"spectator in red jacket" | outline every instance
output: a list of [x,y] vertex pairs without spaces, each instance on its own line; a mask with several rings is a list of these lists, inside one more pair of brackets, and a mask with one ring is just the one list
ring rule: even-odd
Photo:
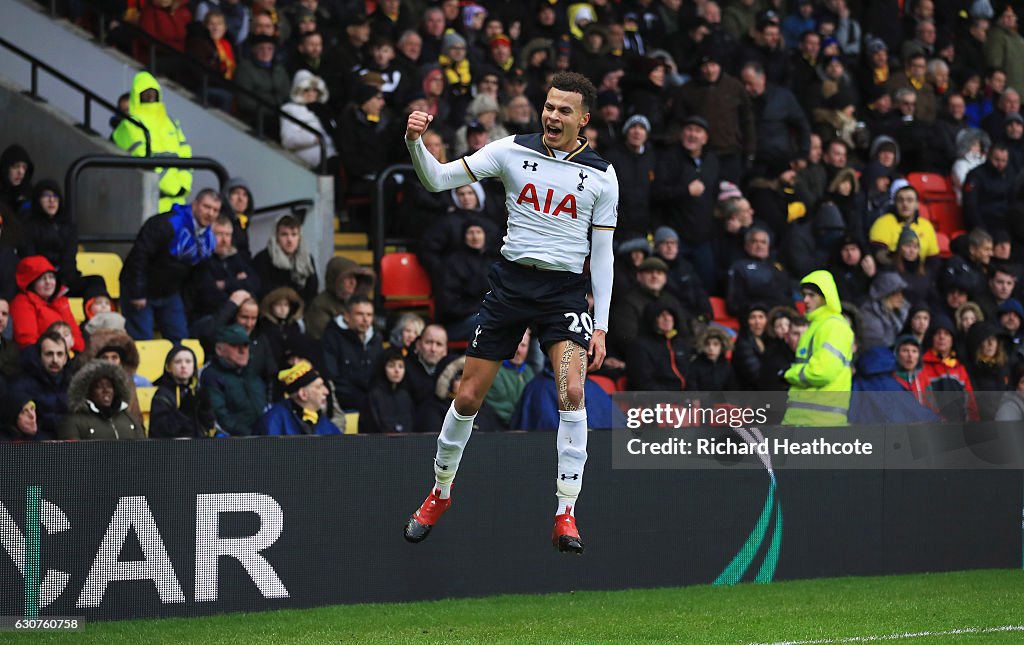
[[922,358],[922,367],[912,382],[906,384],[918,397],[919,401],[930,407],[949,421],[979,421],[979,413],[973,387],[965,365],[959,361],[953,348],[953,344],[955,327],[947,316],[938,313],[933,319],[925,344],[927,349]]
[[63,321],[70,325],[74,341],[72,349],[76,351],[84,350],[85,344],[79,328],[71,311],[66,294],[67,288],[58,283],[55,268],[44,256],[30,256],[19,261],[15,278],[20,291],[11,304],[11,316],[14,327],[14,338],[20,348],[35,344],[44,331],[54,322]]
[[178,50],[184,52],[187,26],[192,20],[192,15],[186,0],[153,0],[140,11],[139,27],[155,38],[164,42]]

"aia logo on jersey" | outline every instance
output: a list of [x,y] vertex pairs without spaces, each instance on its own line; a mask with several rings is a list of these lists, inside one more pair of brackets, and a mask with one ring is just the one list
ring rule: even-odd
[[536,186],[531,183],[527,183],[516,200],[517,204],[529,204],[536,211],[555,216],[562,214],[569,214],[573,220],[577,218],[576,198],[572,193],[568,193],[558,201],[552,212],[551,207],[554,202],[554,191],[550,188],[546,191],[542,209]]

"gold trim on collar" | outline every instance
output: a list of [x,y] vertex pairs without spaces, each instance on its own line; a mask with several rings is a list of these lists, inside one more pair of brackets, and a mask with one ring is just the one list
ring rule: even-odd
[[[579,146],[575,150],[571,152],[562,160],[565,161],[569,161],[587,148],[589,144],[587,139],[584,137],[577,137],[577,141],[579,142]],[[543,133],[542,135],[542,143],[549,157],[557,159],[556,155],[554,153],[553,149],[550,148],[543,139]]]

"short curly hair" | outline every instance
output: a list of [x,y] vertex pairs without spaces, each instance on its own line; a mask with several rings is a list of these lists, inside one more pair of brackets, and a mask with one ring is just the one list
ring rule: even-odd
[[597,90],[591,81],[581,74],[574,72],[559,72],[553,76],[551,83],[551,87],[565,92],[577,93],[582,96],[582,106],[585,113],[590,112],[591,107],[596,106],[597,96]]

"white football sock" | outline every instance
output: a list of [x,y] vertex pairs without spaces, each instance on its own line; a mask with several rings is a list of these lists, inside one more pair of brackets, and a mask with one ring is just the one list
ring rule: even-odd
[[558,469],[556,479],[556,492],[558,500],[556,515],[568,513],[574,514],[577,499],[581,490],[584,467],[587,459],[587,420],[586,409],[575,411],[559,411],[559,424],[556,445],[558,460]]
[[440,498],[445,499],[450,497],[451,486],[455,476],[465,448],[471,435],[473,423],[476,415],[464,416],[455,411],[454,402],[449,408],[442,425],[441,431],[437,441],[437,451],[434,462],[435,480],[435,488],[440,490]]

